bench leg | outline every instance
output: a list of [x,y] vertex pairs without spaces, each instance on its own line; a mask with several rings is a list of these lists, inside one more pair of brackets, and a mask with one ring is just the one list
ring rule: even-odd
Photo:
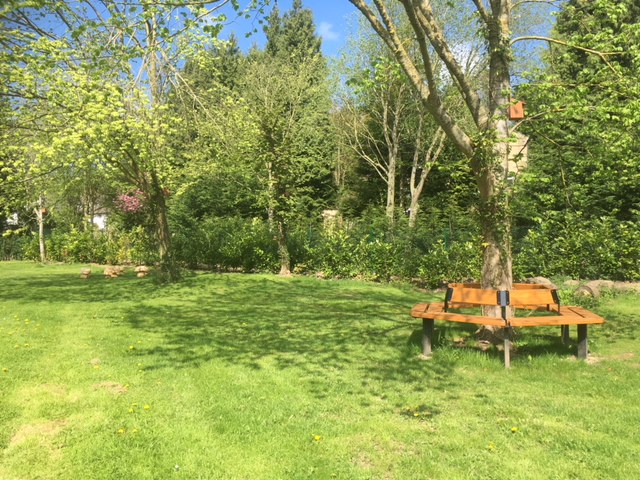
[[566,345],[567,344],[569,343],[570,339],[569,325],[562,325],[561,328],[561,333],[562,343]]
[[511,340],[510,329],[505,327],[504,332],[505,332],[504,339],[504,360],[505,368],[510,368],[510,360]]
[[423,356],[426,357],[430,357],[432,353],[432,345],[434,329],[434,319],[423,319],[423,340],[422,338]]
[[587,324],[582,324],[577,326],[578,338],[578,353],[577,355],[579,359],[587,359],[588,353],[588,345]]

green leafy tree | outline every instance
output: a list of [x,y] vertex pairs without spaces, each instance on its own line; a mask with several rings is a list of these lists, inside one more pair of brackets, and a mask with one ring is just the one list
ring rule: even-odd
[[291,258],[287,243],[290,226],[294,219],[310,214],[326,201],[329,191],[333,144],[330,120],[331,102],[325,61],[319,50],[320,42],[315,33],[311,12],[296,1],[292,10],[281,17],[276,9],[270,14],[265,30],[268,41],[265,52],[253,52],[250,57],[250,64],[245,76],[242,91],[256,129],[254,157],[255,170],[261,187],[260,203],[266,208],[274,235],[278,243],[281,274],[289,274],[291,269]]
[[31,174],[48,170],[60,163],[87,161],[103,167],[144,193],[152,214],[160,261],[160,274],[171,281],[179,276],[172,257],[166,198],[175,156],[170,139],[177,125],[177,119],[166,110],[171,85],[180,84],[179,65],[218,32],[224,16],[218,16],[216,11],[227,2],[217,1],[207,3],[183,1],[124,4],[110,0],[87,0],[72,3],[59,0],[46,0],[35,4],[29,1],[17,0],[2,7],[0,18],[4,25],[0,73],[4,87],[3,95],[12,98],[22,125],[39,126],[38,136],[33,133],[34,126],[15,144],[18,167],[28,157]]
[[[398,0],[403,9],[400,17],[394,16],[389,2],[381,0],[349,0],[362,14],[391,51],[417,93],[424,108],[442,129],[453,146],[466,157],[476,179],[479,196],[478,208],[482,235],[483,260],[482,285],[486,288],[510,289],[513,280],[511,248],[511,216],[509,207],[510,187],[508,166],[513,125],[509,123],[507,112],[512,100],[511,74],[513,63],[513,45],[526,37],[513,38],[512,29],[516,12],[522,12],[528,5],[542,2],[515,2],[511,0],[474,0],[470,2],[444,2],[449,8],[432,1]],[[449,12],[454,12],[455,16],[473,20],[469,24],[476,40],[481,47],[479,61],[488,67],[481,83],[465,67],[469,57],[454,48],[457,30]],[[411,26],[409,35],[400,26],[404,20]],[[443,87],[449,82],[454,86],[456,95],[451,97],[451,90]],[[441,75],[439,64],[446,73]]]
[[606,0],[596,1],[572,0],[565,3],[558,15],[549,52],[545,56],[545,68],[519,90],[525,100],[533,121],[523,123],[523,128],[531,138],[532,149],[529,167],[520,184],[522,221],[527,222],[545,212],[557,216],[569,211],[586,219],[613,216],[620,220],[631,220],[640,209],[640,87],[637,80],[640,70],[640,5],[634,0],[614,1]]

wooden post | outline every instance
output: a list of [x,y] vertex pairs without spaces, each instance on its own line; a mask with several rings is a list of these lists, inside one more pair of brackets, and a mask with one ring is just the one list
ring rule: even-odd
[[588,345],[587,324],[580,324],[577,326],[578,336],[578,359],[587,359],[588,353]]
[[422,339],[423,355],[425,357],[430,357],[432,353],[432,344],[434,329],[434,319],[423,319],[423,341]]
[[569,325],[562,325],[561,328],[561,333],[562,343],[566,345],[567,344],[568,344],[570,340],[570,336]]

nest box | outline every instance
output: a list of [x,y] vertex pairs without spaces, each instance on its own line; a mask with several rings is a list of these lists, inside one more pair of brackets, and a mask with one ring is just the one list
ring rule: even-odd
[[508,107],[508,118],[511,120],[520,120],[525,118],[525,107],[526,103],[522,101],[517,101]]

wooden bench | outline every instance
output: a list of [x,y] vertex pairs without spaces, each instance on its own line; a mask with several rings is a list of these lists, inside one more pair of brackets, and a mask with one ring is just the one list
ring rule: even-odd
[[[504,359],[506,368],[510,366],[511,328],[516,327],[561,326],[563,341],[568,341],[570,325],[577,325],[578,341],[578,358],[586,359],[588,355],[588,344],[587,327],[591,324],[602,324],[606,321],[601,317],[581,307],[573,306],[561,306],[557,291],[543,285],[529,284],[514,284],[512,290],[494,290],[482,289],[479,284],[449,284],[444,302],[422,303],[415,305],[411,312],[412,318],[423,318],[423,355],[428,358],[432,353],[432,343],[435,320],[501,327],[504,331]],[[457,310],[486,306],[500,307],[501,317],[450,312],[451,309]],[[540,316],[513,316],[516,309],[535,311],[547,311],[550,315]]]

